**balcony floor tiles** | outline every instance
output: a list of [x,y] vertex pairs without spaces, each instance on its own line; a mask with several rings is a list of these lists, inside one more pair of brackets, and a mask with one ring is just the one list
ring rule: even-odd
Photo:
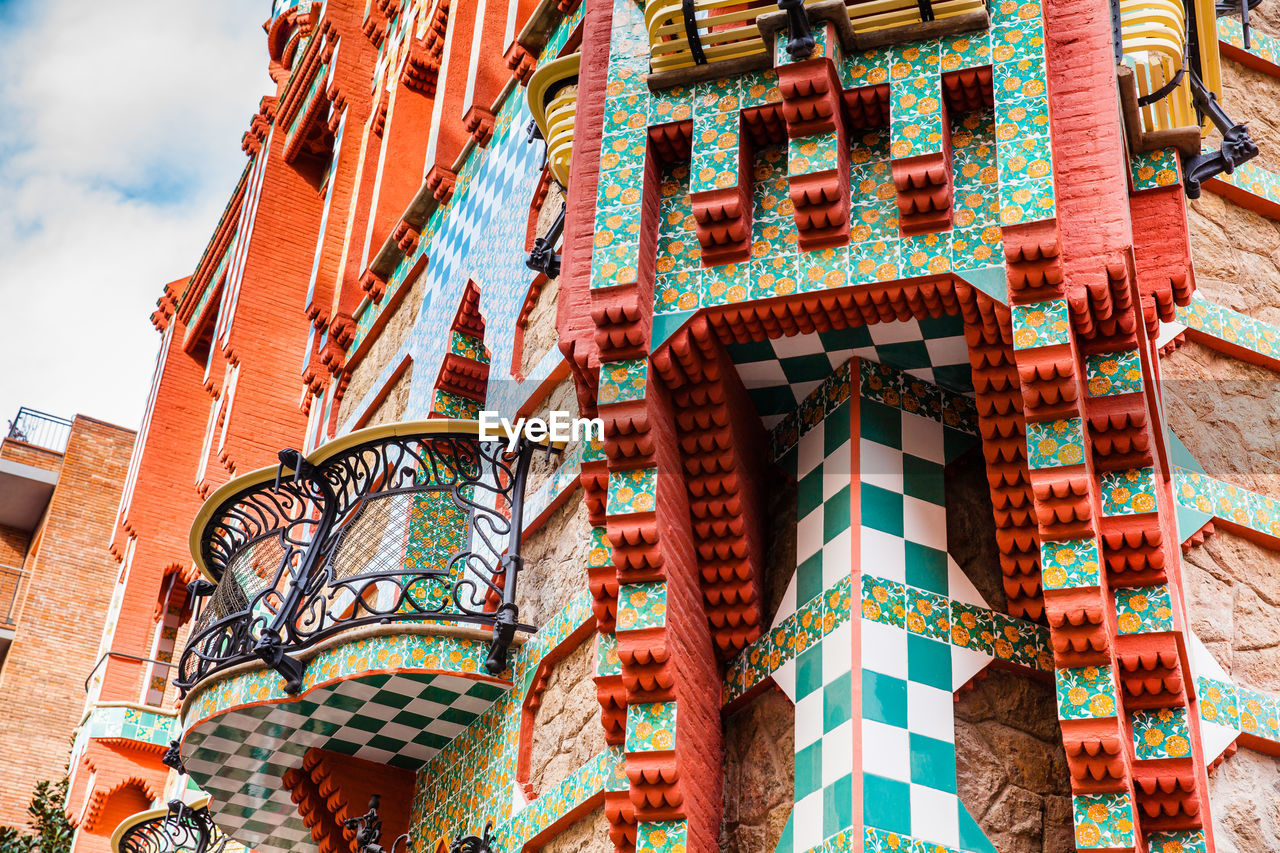
[[[488,677],[479,665],[487,654],[487,642],[420,636],[374,638],[374,649],[365,640],[357,659],[367,670],[326,668],[324,657],[352,659],[344,646],[324,653],[310,662],[303,694],[288,697],[274,672],[260,670],[242,673],[197,688],[184,709],[183,757],[190,776],[212,797],[211,812],[226,833],[260,853],[312,853],[316,848],[281,779],[313,747],[407,769],[418,769],[510,690],[511,680]],[[448,652],[428,655],[399,654],[404,643],[437,645]],[[390,662],[382,646],[393,646],[397,658]],[[337,680],[319,680],[335,673]]]

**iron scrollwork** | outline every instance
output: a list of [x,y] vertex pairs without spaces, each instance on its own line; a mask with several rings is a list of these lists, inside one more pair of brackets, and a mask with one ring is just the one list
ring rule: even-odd
[[119,853],[214,853],[223,853],[229,838],[222,833],[214,822],[206,807],[195,808],[178,799],[168,802],[168,814],[138,823],[126,830],[121,836],[118,847]]
[[516,580],[524,564],[519,552],[524,488],[532,453],[540,446],[522,440],[513,449],[503,443],[480,441],[474,434],[428,433],[376,438],[345,449],[312,465],[298,451],[282,450],[275,480],[247,487],[220,503],[204,529],[200,547],[207,567],[220,580],[212,595],[203,596],[192,637],[183,653],[177,685],[184,691],[216,671],[257,658],[281,674],[290,693],[299,691],[305,666],[293,655],[338,632],[361,624],[437,620],[491,627],[493,634],[486,670],[496,675],[506,668],[507,652],[517,629],[533,630],[519,623],[515,598]]

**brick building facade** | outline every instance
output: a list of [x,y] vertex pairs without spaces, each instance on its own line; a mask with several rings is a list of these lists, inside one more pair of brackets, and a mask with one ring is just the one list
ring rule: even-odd
[[[1280,165],[1271,106],[1280,90],[1280,18],[1265,0],[1243,21],[1203,0],[794,3],[531,0],[276,0],[265,27],[272,91],[242,136],[247,167],[191,276],[166,285],[153,318],[163,344],[111,541],[123,583],[71,761],[76,850],[131,853],[166,843],[166,800],[185,799],[191,825],[264,853],[360,853],[372,843],[416,853],[807,851],[1244,851],[1280,845],[1280,633],[1275,632],[1280,521],[1273,373],[1280,368]],[[482,410],[516,419],[562,412],[600,422],[551,454],[504,456],[475,432]],[[360,835],[374,793],[381,829]]]
[[6,722],[0,731],[0,752],[6,768],[0,780],[0,824],[26,828],[28,804],[38,781],[61,779],[70,753],[72,736],[81,721],[84,684],[99,656],[99,630],[106,618],[118,569],[103,544],[115,517],[135,432],[80,415],[48,435],[52,448],[35,443],[46,438],[11,433],[0,446],[0,563],[0,636],[5,641],[0,656],[0,710]]

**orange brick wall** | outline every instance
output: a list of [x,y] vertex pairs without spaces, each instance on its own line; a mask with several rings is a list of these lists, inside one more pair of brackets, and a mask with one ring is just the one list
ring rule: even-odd
[[0,679],[0,781],[0,824],[25,826],[25,809],[37,780],[61,778],[70,750],[70,739],[83,711],[85,679],[94,663],[118,566],[107,550],[135,433],[81,416],[74,421],[59,479],[53,494],[38,550],[26,567],[31,573],[26,605]]
[[0,566],[20,568],[24,561],[30,537],[27,532],[13,528],[0,526]]
[[4,439],[0,444],[0,458],[40,468],[49,471],[57,471],[62,462],[62,454],[55,451],[11,439]]

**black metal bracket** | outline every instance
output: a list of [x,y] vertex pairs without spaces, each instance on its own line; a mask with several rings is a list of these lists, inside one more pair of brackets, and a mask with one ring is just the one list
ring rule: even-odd
[[787,52],[793,61],[800,61],[810,57],[816,45],[816,40],[813,35],[811,23],[804,5],[804,0],[779,0],[778,7],[787,13],[789,38],[786,47]]
[[[382,828],[382,822],[378,812],[380,805],[380,794],[372,794],[369,801],[368,811],[359,817],[348,819],[343,822],[344,828],[354,830],[358,853],[386,853],[380,843]],[[398,837],[392,844],[390,853],[394,853],[402,841],[407,845],[410,836],[406,833]]]
[[535,271],[543,273],[549,278],[555,278],[560,275],[561,263],[561,256],[555,252],[555,246],[559,241],[564,231],[567,203],[567,196],[566,201],[556,218],[552,223],[546,234],[535,239],[533,248],[526,260],[526,266]]
[[281,637],[272,628],[266,628],[262,633],[253,649],[253,653],[274,670],[285,680],[285,691],[292,695],[300,692],[306,667],[302,662],[288,656],[285,652],[285,647]]
[[186,775],[186,771],[181,756],[180,749],[181,745],[179,740],[173,739],[163,754],[162,759],[162,763],[178,772],[181,775]]
[[1193,69],[1190,73],[1190,88],[1197,111],[1210,119],[1223,135],[1221,147],[1216,151],[1189,156],[1184,155],[1182,159],[1185,192],[1189,199],[1200,198],[1202,182],[1223,173],[1231,174],[1236,167],[1253,158],[1259,153],[1258,147],[1250,137],[1247,126],[1233,121],[1223,110],[1215,94],[1209,91]]
[[491,842],[492,838],[491,831],[493,824],[490,820],[485,826],[482,836],[470,835],[465,836],[460,834],[452,841],[449,847],[449,853],[491,853]]
[[682,0],[682,16],[685,33],[695,65],[704,65],[707,61],[698,30],[694,0]]
[[[530,118],[525,128],[526,134],[526,144],[532,144],[533,142],[541,140],[546,142],[542,132],[535,119]],[[539,171],[546,168],[549,154],[548,148],[544,143],[542,157],[539,167]]]

